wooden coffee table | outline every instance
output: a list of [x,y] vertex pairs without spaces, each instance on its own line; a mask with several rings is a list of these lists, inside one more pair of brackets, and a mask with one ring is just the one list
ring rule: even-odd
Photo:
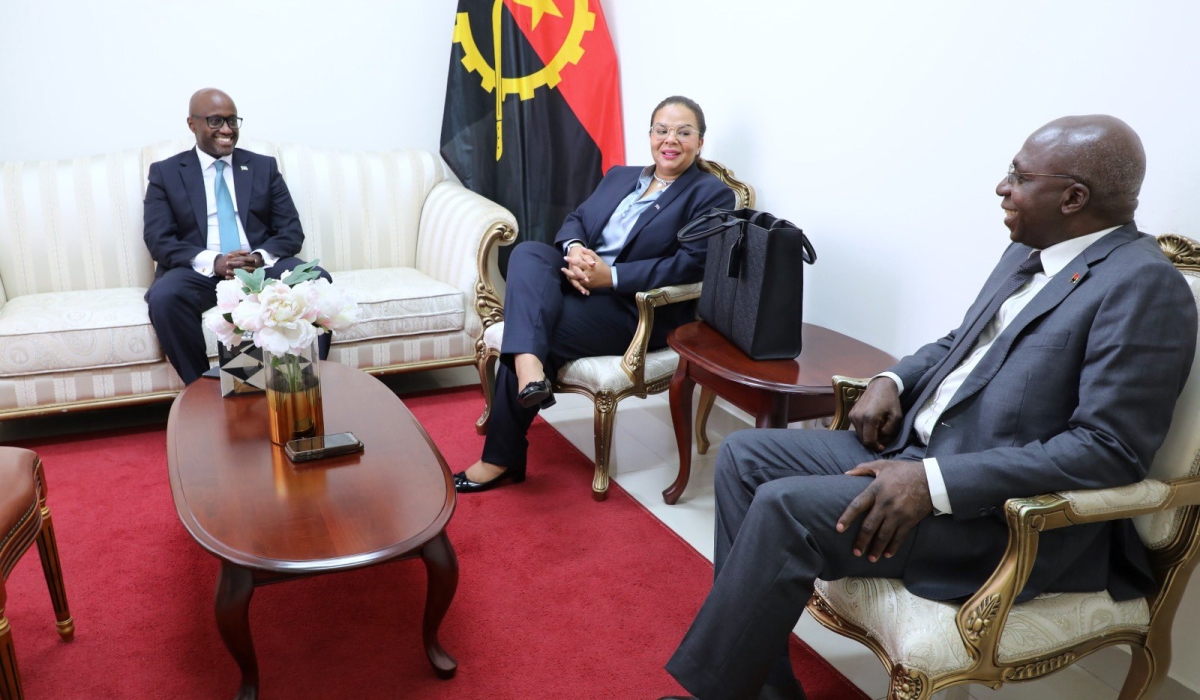
[[840,333],[813,324],[803,323],[801,356],[792,360],[754,361],[702,320],[675,328],[668,337],[668,345],[680,355],[679,364],[670,384],[669,397],[673,423],[680,459],[679,473],[674,483],[663,492],[664,502],[675,505],[690,479],[691,453],[691,411],[693,388],[698,382],[705,390],[696,420],[701,454],[706,451],[708,444],[704,426],[716,395],[755,415],[757,428],[784,428],[791,422],[829,416],[835,411],[831,377],[835,374],[857,377],[871,377],[895,363],[893,357],[871,346]]
[[365,567],[399,559],[421,557],[429,575],[422,632],[425,650],[437,676],[452,678],[458,664],[440,645],[437,632],[458,587],[457,557],[444,531],[456,504],[451,475],[442,456],[407,408],[383,383],[359,370],[324,361],[321,368],[326,433],[352,431],[366,445],[363,453],[294,465],[269,439],[264,394],[222,398],[218,381],[203,378],[188,386],[173,402],[167,428],[169,475],[178,516],[192,537],[221,562],[215,601],[216,620],[222,639],[243,674],[236,700],[258,698],[258,667],[249,625],[249,605],[255,586],[321,574]]

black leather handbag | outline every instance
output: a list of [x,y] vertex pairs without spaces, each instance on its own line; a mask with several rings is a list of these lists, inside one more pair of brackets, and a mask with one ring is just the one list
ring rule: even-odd
[[816,259],[815,250],[801,229],[768,213],[749,209],[715,210],[688,223],[677,235],[679,242],[709,239],[702,291],[698,306],[699,316],[754,360],[791,359],[799,355],[801,348],[803,283],[803,263],[812,264]]

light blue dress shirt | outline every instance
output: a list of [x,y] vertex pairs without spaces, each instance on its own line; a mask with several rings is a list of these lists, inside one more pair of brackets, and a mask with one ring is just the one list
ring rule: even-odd
[[[645,167],[634,190],[619,203],[602,232],[602,241],[595,251],[611,268],[613,287],[617,285],[617,269],[614,265],[614,261],[626,243],[639,217],[650,208],[667,188],[663,188],[643,198],[642,196],[650,185],[654,165]],[[568,241],[564,249],[568,248],[577,241]]]

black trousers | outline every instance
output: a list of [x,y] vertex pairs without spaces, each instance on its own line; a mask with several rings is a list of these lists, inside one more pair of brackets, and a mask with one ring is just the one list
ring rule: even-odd
[[[865,557],[853,557],[852,548],[862,518],[843,533],[836,532],[835,524],[851,500],[871,482],[871,478],[847,476],[843,473],[860,464],[879,457],[862,446],[853,431],[801,430],[742,430],[727,437],[720,447],[715,477],[716,504],[715,573],[713,588],[666,669],[699,700],[740,700],[757,698],[765,684],[789,691],[785,696],[803,697],[788,657],[789,636],[812,594],[814,579],[834,580],[850,576],[901,578],[912,547],[913,531],[895,556],[872,563]],[[915,445],[897,458],[918,460],[924,456],[924,448]]]
[[565,265],[562,251],[546,243],[529,241],[518,244],[509,259],[505,299],[505,319],[500,361],[497,366],[496,389],[482,456],[484,461],[508,468],[524,468],[528,443],[525,435],[539,409],[526,409],[516,401],[519,390],[512,359],[516,354],[531,353],[541,360],[547,378],[553,379],[564,363],[581,357],[623,354],[638,327],[635,302],[620,297],[610,289],[593,291],[587,296],[580,294],[566,281],[560,270]]
[[[206,353],[201,318],[204,312],[216,305],[216,286],[220,279],[199,274],[189,267],[171,268],[153,282],[146,294],[150,319],[165,355],[185,383],[190,384],[210,367]],[[277,279],[306,261],[294,257],[282,258],[265,271],[267,277]],[[327,332],[319,337],[320,359],[327,359],[331,338]],[[321,277],[333,282],[329,273],[318,267]]]

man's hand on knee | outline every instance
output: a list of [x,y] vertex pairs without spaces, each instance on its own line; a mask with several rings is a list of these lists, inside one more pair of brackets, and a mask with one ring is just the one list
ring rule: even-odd
[[934,512],[923,463],[919,461],[878,460],[857,466],[846,474],[853,476],[872,476],[876,479],[851,501],[837,523],[837,532],[843,532],[861,516],[865,516],[853,546],[855,556],[867,555],[870,561],[877,561],[880,556],[891,557],[898,551],[910,531],[919,521]]
[[903,419],[903,413],[896,383],[888,377],[875,377],[868,385],[862,396],[852,408],[848,416],[862,445],[871,451],[880,452],[895,435]]

